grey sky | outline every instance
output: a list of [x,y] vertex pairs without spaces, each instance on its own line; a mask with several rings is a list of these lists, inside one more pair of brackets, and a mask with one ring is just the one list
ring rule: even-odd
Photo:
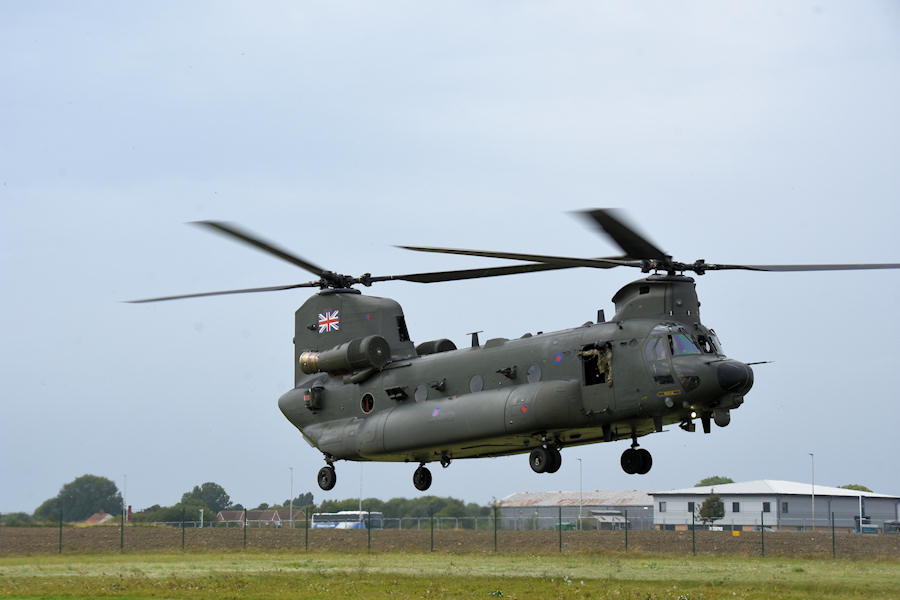
[[[326,495],[313,482],[322,461],[278,412],[275,401],[292,383],[292,314],[308,294],[300,291],[134,306],[120,299],[306,281],[309,275],[261,253],[182,224],[197,219],[233,220],[319,264],[341,272],[387,274],[501,264],[494,260],[406,253],[392,244],[427,244],[581,256],[609,255],[617,250],[566,211],[620,206],[656,243],[682,260],[757,263],[900,261],[897,237],[900,139],[900,7],[886,2],[498,3],[52,3],[2,3],[0,11],[0,279],[2,411],[0,420],[0,511],[31,510],[83,472],[128,480],[128,502],[136,507],[174,503],[192,486],[212,479],[247,506],[285,499],[293,465],[296,492],[311,490],[317,500],[358,495],[360,465],[338,463],[338,487]],[[859,481],[884,494],[900,492],[895,470],[897,402],[892,386],[898,360],[900,272],[795,274],[714,273],[697,279],[704,321],[718,330],[730,355],[744,361],[775,360],[756,369],[756,384],[728,427],[707,436],[674,430],[641,441],[655,456],[650,475],[626,476],[617,464],[625,442],[564,450],[561,472],[550,476],[531,473],[525,456],[454,463],[435,472],[431,492],[481,502],[523,490],[578,489],[577,457],[583,457],[585,489],[681,488],[714,473],[740,480],[809,478],[809,452],[816,452],[816,480],[831,486]],[[367,291],[400,301],[415,342],[447,336],[461,346],[476,328],[487,338],[566,328],[591,319],[636,272],[572,270],[448,284],[384,283]],[[410,465],[366,463],[362,469],[365,496],[414,496]]]

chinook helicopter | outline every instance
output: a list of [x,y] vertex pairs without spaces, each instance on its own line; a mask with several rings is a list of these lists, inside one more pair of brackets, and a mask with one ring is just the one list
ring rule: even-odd
[[[314,274],[318,280],[288,285],[187,294],[130,301],[135,303],[302,288],[320,288],[295,312],[294,387],[279,398],[278,408],[311,445],[322,452],[326,464],[318,473],[318,485],[327,492],[336,486],[336,460],[414,462],[413,485],[422,492],[431,487],[432,475],[426,464],[437,461],[446,468],[456,459],[526,454],[535,473],[553,473],[560,469],[564,447],[630,439],[619,463],[628,474],[647,474],[653,465],[650,452],[639,446],[638,439],[672,424],[693,433],[698,418],[705,434],[715,425],[725,428],[753,385],[752,366],[725,356],[715,331],[701,322],[694,279],[684,274],[724,270],[767,271],[808,271],[900,268],[900,263],[783,265],[736,265],[675,261],[608,208],[578,213],[623,249],[622,257],[582,258],[401,245],[408,250],[508,259],[524,262],[507,266],[399,275],[353,277],[326,270],[232,224],[204,220],[195,224],[255,247]],[[628,283],[614,295],[615,315],[608,321],[601,309],[596,321],[562,331],[524,335],[518,339],[492,338],[482,344],[473,332],[470,347],[460,349],[447,338],[413,344],[400,305],[392,299],[364,295],[353,287],[394,280],[434,283],[577,267],[599,268],[638,267],[647,277]]]

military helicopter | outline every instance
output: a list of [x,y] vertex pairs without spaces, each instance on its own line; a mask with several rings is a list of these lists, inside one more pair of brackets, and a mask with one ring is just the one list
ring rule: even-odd
[[[294,387],[279,398],[278,408],[311,445],[322,452],[326,464],[318,473],[318,485],[327,492],[336,486],[336,460],[414,462],[413,484],[420,492],[429,489],[433,477],[426,464],[437,461],[446,469],[453,460],[528,453],[530,468],[537,473],[554,473],[561,467],[561,449],[584,444],[630,440],[619,461],[627,474],[647,474],[653,465],[650,452],[640,447],[637,439],[676,423],[682,430],[695,432],[697,418],[706,434],[713,424],[725,428],[753,385],[752,366],[727,357],[714,330],[701,323],[695,281],[684,273],[700,275],[717,270],[774,271],[808,271],[900,268],[900,263],[781,265],[735,265],[676,261],[637,231],[614,210],[598,209],[578,213],[623,249],[622,257],[584,258],[401,245],[408,250],[510,259],[523,262],[506,266],[400,275],[354,277],[326,270],[232,224],[204,220],[195,224],[262,250],[318,276],[316,280],[288,285],[187,294],[130,301],[140,303],[218,295],[309,288],[320,288],[295,312]],[[449,338],[413,344],[400,304],[391,299],[364,295],[352,286],[396,280],[430,283],[572,268],[633,267],[648,276],[623,286],[613,297],[616,313],[609,321],[600,310],[595,321],[561,331],[523,335],[520,339],[492,338],[481,344],[477,333],[471,334],[471,347],[459,349]]]

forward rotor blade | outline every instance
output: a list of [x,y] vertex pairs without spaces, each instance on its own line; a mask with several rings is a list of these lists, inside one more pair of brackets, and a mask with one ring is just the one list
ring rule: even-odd
[[288,252],[278,247],[274,244],[244,230],[233,224],[214,221],[196,221],[192,224],[210,229],[216,232],[239,240],[302,268],[318,277],[326,270],[318,266]]
[[127,303],[146,303],[191,298],[222,295],[277,291],[307,287],[319,287],[319,282],[310,282],[306,283],[243,289],[241,289],[207,292],[188,294],[133,300],[128,300]]
[[565,265],[533,263],[522,265],[515,265],[500,267],[447,271],[376,277],[371,278],[371,282],[376,282],[394,280],[400,280],[423,283],[432,283],[480,278],[500,276],[523,273],[554,270],[573,268],[575,266]]
[[796,264],[792,265],[788,264],[782,265],[727,265],[711,264],[705,266],[706,270],[745,270],[779,272],[831,271],[846,270],[900,269],[900,263],[863,263],[861,264]]
[[635,259],[645,259],[668,260],[667,254],[624,222],[623,218],[618,212],[611,209],[596,209],[588,211],[577,212],[615,241],[624,252],[627,257]]
[[621,266],[642,266],[639,261],[622,260],[617,258],[605,258],[589,259],[569,257],[503,252],[445,248],[410,246],[397,246],[401,248],[416,251],[425,252],[464,255],[518,260],[557,265],[561,267],[577,267],[610,268]]

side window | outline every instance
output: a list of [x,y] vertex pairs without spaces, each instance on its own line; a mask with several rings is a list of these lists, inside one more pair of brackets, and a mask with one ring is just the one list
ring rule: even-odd
[[668,336],[662,336],[656,335],[649,338],[645,346],[645,357],[649,364],[652,377],[653,377],[657,384],[664,385],[674,384],[674,379],[671,373],[666,349],[670,342]]
[[762,511],[762,512],[767,513],[771,512],[770,511],[770,502],[763,502]]
[[781,512],[785,514],[789,513],[788,508],[788,502],[782,502],[781,508]]
[[607,383],[610,387],[612,384],[612,375],[611,370],[612,352],[609,342],[598,347],[594,345],[585,346],[579,354],[579,356],[582,360],[584,382],[586,386]]
[[688,507],[687,509],[689,513],[693,513],[695,509],[695,503],[693,502],[688,502]]
[[733,502],[732,505],[732,512],[736,513],[740,512],[740,503],[738,502]]
[[666,512],[666,502],[662,501],[660,502],[659,503],[659,512]]

